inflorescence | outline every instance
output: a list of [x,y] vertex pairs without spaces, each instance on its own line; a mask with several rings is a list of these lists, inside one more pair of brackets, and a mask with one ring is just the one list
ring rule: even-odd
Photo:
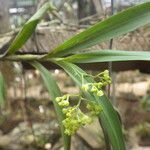
[[[80,95],[78,95],[66,94],[61,97],[57,97],[56,100],[57,104],[62,107],[62,112],[65,114],[66,118],[62,121],[63,125],[65,128],[65,134],[70,135],[74,134],[81,126],[92,123],[94,117],[98,115],[99,115],[102,110],[102,106],[97,102],[93,101],[90,101],[84,98]],[[85,92],[90,92],[97,95],[98,97],[103,96],[104,92],[103,94],[102,88],[111,83],[111,78],[110,78],[108,70],[104,70],[106,71],[102,72],[95,76],[91,76],[95,78],[93,79],[98,79],[99,82],[97,83],[89,83],[83,84],[82,82],[82,90]],[[89,112],[85,113],[80,109],[80,105],[82,100],[84,100],[86,103],[86,108],[88,111]],[[77,105],[71,106],[69,101],[71,97],[73,97],[77,99],[78,101]]]
[[103,96],[104,92],[103,94],[102,88],[106,86],[111,83],[111,79],[109,75],[109,71],[107,70],[105,70],[105,71],[98,74],[98,75],[92,77],[98,79],[99,82],[97,83],[87,83],[82,85],[82,90],[87,92],[88,91],[94,93],[98,96]]

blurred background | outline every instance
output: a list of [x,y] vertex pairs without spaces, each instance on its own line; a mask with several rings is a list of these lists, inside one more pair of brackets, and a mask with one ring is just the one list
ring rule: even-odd
[[[63,146],[58,124],[51,99],[41,79],[39,72],[33,69],[29,64],[16,62],[0,61],[0,86],[2,86],[5,80],[5,88],[4,95],[0,90],[0,150],[63,150]],[[150,67],[150,62],[136,62],[128,62],[112,63],[112,77],[113,81],[110,93],[112,102],[114,106],[119,112],[121,116],[128,150],[150,150]],[[82,31],[95,23],[103,20],[111,15],[111,0],[48,0],[52,3],[57,7],[57,12],[51,14],[47,13],[44,18],[39,24],[35,32],[25,45],[20,49],[19,54],[24,54],[28,53],[33,54],[44,54],[46,53],[72,36]],[[22,26],[47,0],[0,0],[0,54],[4,53]],[[94,123],[80,129],[73,137],[71,150],[105,150],[105,144],[103,134],[96,119]],[[115,39],[113,41],[112,49],[124,50],[149,51],[150,49],[150,26],[145,26],[125,35]],[[78,93],[79,91],[75,84],[60,68],[49,63],[43,63],[49,69],[50,69],[60,88],[64,94],[69,93]],[[132,6],[145,2],[150,2],[150,0],[114,0],[113,7],[114,14]],[[110,64],[106,63],[100,63],[102,64],[82,65],[81,67],[90,73],[94,74],[108,68]],[[109,41],[90,48],[89,51],[96,49],[108,49],[110,45]]]

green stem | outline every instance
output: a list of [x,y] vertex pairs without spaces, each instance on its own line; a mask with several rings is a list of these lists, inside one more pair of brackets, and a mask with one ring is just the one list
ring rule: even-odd
[[25,54],[23,55],[13,55],[7,56],[0,58],[0,60],[1,60],[4,61],[2,60],[13,61],[30,61],[43,60],[40,58],[44,55],[37,55],[29,54]]
[[43,56],[46,56],[43,54],[39,55],[31,54],[18,54],[14,55],[10,55],[8,56],[0,55],[0,61],[6,61],[4,60],[11,61],[53,61],[51,62],[61,60],[61,58],[51,58],[43,59]]

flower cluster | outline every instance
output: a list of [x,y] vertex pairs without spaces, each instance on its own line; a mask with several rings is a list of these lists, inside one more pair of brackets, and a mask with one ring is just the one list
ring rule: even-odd
[[96,94],[98,96],[103,96],[104,92],[103,94],[102,88],[111,83],[111,79],[109,75],[109,71],[107,70],[105,70],[105,71],[98,74],[99,75],[94,76],[94,78],[96,78],[100,81],[97,83],[87,83],[82,85],[82,89],[85,91],[89,91]]
[[78,107],[74,106],[75,107],[67,107],[69,108],[65,109],[66,119],[62,122],[65,128],[65,134],[70,135],[74,134],[80,127],[90,123],[92,122],[92,118],[82,112]]
[[[102,108],[100,106],[93,102],[89,102],[89,101],[83,98],[79,95],[78,96],[76,95],[75,97],[77,98],[79,99],[78,104],[74,106],[70,106],[69,99],[70,97],[74,97],[75,96],[74,95],[70,95],[68,94],[61,97],[57,97],[56,99],[56,103],[57,101],[58,105],[62,107],[62,111],[65,115],[66,117],[62,122],[62,123],[65,128],[65,134],[70,135],[74,134],[80,127],[93,122],[93,117],[99,114],[102,110]],[[86,114],[79,108],[81,102],[81,100],[85,100],[87,103],[87,110],[90,112]]]
[[[82,95],[76,95],[66,94],[61,97],[57,97],[56,100],[56,101],[60,107],[61,105],[62,111],[66,117],[62,122],[62,123],[65,128],[65,134],[70,135],[74,134],[80,127],[90,123],[93,121],[93,117],[99,115],[102,110],[102,106],[97,103],[93,101],[89,101],[81,96]],[[108,84],[112,83],[111,82],[111,77],[110,79],[108,70],[104,70],[106,71],[102,72],[95,76],[91,76],[93,77],[99,80],[99,82],[97,83],[89,83],[83,84],[83,81],[82,84],[82,89],[85,91],[89,91],[98,96],[103,96],[104,92],[103,94],[102,88]],[[82,100],[84,100],[87,102],[86,109],[89,111],[86,114],[79,108]],[[70,98],[71,97],[77,98],[78,102],[77,105],[71,106],[69,102]],[[88,75],[90,76],[92,75]]]
[[103,85],[104,86],[109,85],[107,84],[111,84],[111,77],[109,76],[109,72],[110,71],[106,70],[102,72],[95,76],[98,77]]
[[103,96],[104,93],[103,92],[101,89],[102,85],[101,86],[101,82],[99,83],[89,83],[82,85],[82,89],[87,92],[88,91],[89,91],[96,94],[98,96]]
[[100,113],[103,109],[102,110],[102,106],[98,105],[97,104],[93,102],[91,102],[87,103],[87,107],[86,105],[87,108],[90,112],[91,116],[95,116],[100,114]]
[[61,97],[57,97],[56,99],[56,103],[57,102],[59,106],[65,107],[69,106],[69,95],[65,95]]

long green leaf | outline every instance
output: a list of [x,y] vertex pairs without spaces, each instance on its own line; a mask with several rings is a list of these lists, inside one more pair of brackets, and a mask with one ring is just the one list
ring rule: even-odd
[[149,2],[142,4],[125,10],[101,22],[100,22],[86,30],[76,35],[56,48],[46,56],[44,57],[51,57],[56,56],[54,57],[63,56],[70,54],[74,51],[79,51],[79,50],[87,48],[100,43],[102,42],[121,35],[129,32],[136,29],[137,28],[147,24],[150,23],[150,2]]
[[[101,117],[100,118],[102,125],[107,133],[112,145],[113,150],[125,150],[125,145],[123,136],[121,126],[121,124],[117,114],[112,105],[108,99],[105,95],[101,97],[100,97],[93,95],[94,94],[89,92],[85,94],[89,99],[94,101],[101,105],[103,108],[103,110],[99,117]],[[81,87],[82,85],[82,75],[80,74],[85,74],[84,83],[94,82],[92,78],[90,77],[86,77],[86,72],[85,72],[81,69],[75,65],[64,61],[57,61],[59,62],[54,62],[64,69],[75,82]]]
[[75,63],[88,63],[103,62],[107,62],[112,61],[110,62],[119,61],[130,61],[137,60],[146,61],[150,61],[150,52],[145,52],[133,51],[135,52],[131,51],[127,51],[111,50],[98,50],[100,51],[89,52],[87,53],[77,54],[67,57],[62,60],[64,60]]
[[5,83],[4,78],[1,72],[0,73],[0,106],[4,106],[5,100],[5,94],[6,96],[5,89]]
[[62,122],[65,118],[65,116],[62,112],[62,110],[60,106],[58,105],[56,101],[55,102],[56,97],[60,97],[61,95],[60,89],[59,88],[55,80],[52,76],[48,70],[39,63],[37,62],[33,62],[35,63],[30,63],[38,70],[39,70],[40,73],[43,79],[45,86],[46,86],[49,93],[53,102],[55,108],[59,123],[60,126],[63,139],[64,145],[65,150],[70,150],[70,145],[71,137],[66,135],[64,132],[64,127],[62,123]]
[[49,10],[51,11],[55,9],[50,3],[45,3],[30,19],[25,23],[21,31],[19,32],[14,40],[8,49],[8,52],[6,53],[10,54],[8,55],[13,54],[23,46],[23,45],[29,38],[33,33],[37,25],[47,11]]

